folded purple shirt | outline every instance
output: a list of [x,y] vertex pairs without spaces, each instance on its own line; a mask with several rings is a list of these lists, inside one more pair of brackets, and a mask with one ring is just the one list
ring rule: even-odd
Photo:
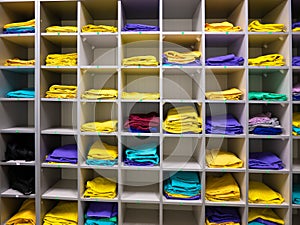
[[132,160],[126,159],[125,158],[124,163],[125,165],[130,166],[153,166],[155,165],[151,162],[137,162]]
[[88,208],[86,213],[87,217],[93,217],[110,218],[118,215],[118,207],[117,203],[111,202],[91,202]]
[[206,61],[205,61],[207,66],[240,66],[244,64],[244,58],[242,57],[237,57],[233,54],[228,54],[228,55],[213,57],[206,59]]
[[292,24],[292,29],[299,27],[300,27],[300,22],[296,22]]
[[294,85],[292,89],[292,92],[300,92],[300,83],[298,83]]
[[241,221],[240,216],[238,212],[238,209],[234,207],[226,207],[220,206],[216,206],[214,207],[206,207],[205,212],[205,216],[208,220],[209,222],[214,223],[222,223],[231,222],[240,223]]
[[292,66],[300,66],[300,56],[294,56],[292,59]]
[[225,115],[220,115],[210,116],[206,117],[206,133],[209,134],[242,134],[243,132],[243,127],[235,118],[232,114],[223,114]]
[[159,31],[159,27],[150,25],[140,24],[126,24],[122,29],[122,31]]
[[53,152],[48,155],[46,159],[46,162],[50,162],[67,163],[71,163],[76,164],[77,162],[78,157],[77,154],[77,144],[70,144],[59,147],[53,150]]
[[270,152],[250,152],[249,155],[249,168],[252,169],[270,169],[279,170],[284,168],[284,165],[282,161],[279,157],[274,154]]

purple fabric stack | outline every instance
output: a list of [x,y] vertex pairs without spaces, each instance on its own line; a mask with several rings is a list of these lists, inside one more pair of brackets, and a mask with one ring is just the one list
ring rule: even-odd
[[223,114],[225,115],[207,116],[206,119],[206,133],[209,134],[224,134],[228,135],[237,134],[242,134],[243,132],[243,126],[236,120],[232,114]]
[[77,162],[78,157],[77,154],[77,144],[68,144],[70,145],[65,145],[58,148],[54,149],[52,153],[49,154],[46,158],[46,162],[63,163],[67,163],[76,164]]
[[300,56],[294,56],[292,59],[292,66],[300,66]]
[[242,66],[244,63],[244,58],[242,57],[238,57],[233,54],[229,54],[227,55],[214,57],[206,59],[206,61],[205,61],[207,66]]
[[126,24],[122,29],[122,31],[130,32],[131,30],[131,32],[144,31],[159,31],[159,27],[150,25],[140,24]]
[[86,221],[85,220],[85,225],[97,225],[95,224],[104,225],[117,225],[118,207],[117,203],[111,202],[91,202],[89,206],[85,215]]
[[238,212],[238,208],[232,207],[228,207],[217,206],[213,207],[206,207],[205,214],[206,219],[211,223],[217,224],[237,223],[241,223],[241,221],[240,216]]
[[250,152],[249,155],[249,168],[252,169],[263,169],[280,170],[284,168],[284,165],[281,159],[273,153],[269,152]]
[[300,26],[300,22],[296,22],[292,24],[292,29],[299,28]]

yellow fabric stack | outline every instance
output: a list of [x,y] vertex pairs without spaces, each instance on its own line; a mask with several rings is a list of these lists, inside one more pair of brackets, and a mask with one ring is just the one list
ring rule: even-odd
[[299,32],[300,31],[300,27],[297,27],[291,30],[294,32]]
[[23,224],[34,225],[36,224],[35,203],[34,199],[29,199],[25,200],[20,208],[17,213],[8,220],[5,224],[8,225],[19,225]]
[[86,123],[81,126],[81,131],[84,132],[115,132],[117,129],[117,120],[107,120],[109,121],[97,122],[92,122]]
[[16,27],[35,27],[35,19],[30,20],[25,22],[22,22],[10,23],[3,26],[4,29]]
[[116,89],[112,89],[105,88],[101,89],[91,89],[84,92],[85,93],[81,95],[82,99],[88,99],[92,100],[97,99],[116,99],[118,95],[118,91]]
[[122,92],[122,99],[135,100],[156,100],[160,98],[160,94],[158,93],[149,93],[133,92]]
[[285,28],[284,24],[262,24],[257,20],[253,20],[248,26],[248,31],[253,32],[285,32]]
[[84,26],[83,26],[81,31],[84,32],[110,32],[114,33],[117,32],[117,27],[113,26],[103,25],[95,25],[89,24]]
[[78,209],[77,202],[61,201],[58,204],[45,215],[43,221],[44,221],[43,225],[61,225],[59,224],[77,225],[78,223]]
[[216,23],[206,23],[205,26],[205,31],[216,32],[237,32],[242,30],[243,29],[239,26],[235,26],[231,23],[226,21],[222,22]]
[[117,187],[116,183],[108,179],[101,177],[96,177],[91,181],[87,181],[86,188],[87,188],[84,193],[84,197],[95,198],[102,198],[111,199],[116,197],[117,193],[116,194]]
[[126,58],[125,57],[122,61],[122,65],[125,66],[158,66],[158,61],[157,61],[155,56],[147,55],[149,56],[137,56]]
[[198,58],[201,57],[201,52],[197,51],[184,52],[182,53],[174,51],[167,51],[163,53],[166,57],[168,61],[168,62],[173,63],[181,64],[185,64],[193,62]]
[[93,159],[110,160],[115,160],[118,156],[118,146],[116,146],[110,145],[99,140],[95,141],[93,144],[90,148],[87,158],[89,159]]
[[35,65],[35,60],[22,60],[18,58],[14,58],[12,59],[7,59],[4,64],[4,66],[31,66]]
[[65,98],[67,99],[76,98],[77,88],[76,86],[66,85],[52,85],[46,93],[46,98]]
[[46,66],[76,66],[77,64],[77,53],[69,53],[67,54],[49,54],[46,58]]
[[285,65],[284,58],[281,54],[270,54],[268,55],[260,56],[256,58],[249,58],[248,61],[248,65],[253,66],[283,66]]
[[234,154],[230,152],[224,151],[217,149],[213,149],[211,150],[207,150],[206,153],[206,162],[208,167],[213,168],[239,168],[243,167],[243,161],[240,159]]
[[240,100],[241,97],[243,93],[242,92],[242,91],[236,88],[232,88],[227,90],[221,91],[216,91],[206,92],[205,95],[207,99],[212,100]]
[[300,135],[299,134],[300,126],[300,112],[293,112],[293,116],[292,121],[293,129],[292,134],[296,136]]
[[239,201],[240,199],[240,190],[238,185],[233,177],[230,173],[227,173],[221,177],[209,176],[207,176],[206,187],[206,191],[205,196],[207,200],[216,202],[221,201]]
[[253,207],[249,208],[248,217],[248,222],[250,222],[259,218],[279,224],[284,225],[284,220],[279,217],[272,209],[268,208],[251,208]]
[[75,26],[49,26],[51,27],[47,27],[46,30],[47,33],[56,32],[69,33],[73,33],[77,32],[77,27]]
[[285,201],[284,200],[284,199],[280,193],[276,192],[269,187],[263,183],[255,181],[250,181],[249,184],[249,191],[248,202],[251,203],[273,204],[280,204]]

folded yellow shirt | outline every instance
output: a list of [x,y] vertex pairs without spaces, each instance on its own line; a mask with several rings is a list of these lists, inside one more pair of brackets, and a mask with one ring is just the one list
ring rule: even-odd
[[285,32],[285,28],[284,24],[262,24],[257,20],[253,20],[248,26],[248,31],[253,32]]
[[116,191],[117,187],[116,183],[108,179],[101,177],[96,177],[91,181],[87,181],[86,188],[87,188],[84,193],[84,197],[97,198],[109,198],[109,199],[117,197],[116,196]]
[[284,200],[284,199],[280,193],[276,192],[269,187],[263,183],[255,181],[250,181],[249,183],[249,187],[248,194],[249,192],[248,201],[250,203],[254,203],[273,204],[280,204],[285,201]]
[[155,56],[147,55],[149,56],[137,56],[126,58],[125,57],[122,61],[122,65],[125,66],[158,66],[158,61],[157,61]]
[[35,19],[34,19],[24,22],[10,23],[3,26],[4,29],[9,28],[15,27],[19,27],[26,26],[35,27]]
[[195,61],[195,59],[199,58],[201,56],[201,52],[197,51],[185,52],[182,53],[174,51],[167,51],[163,53],[167,58],[168,62],[172,63],[185,64],[190,63]]
[[206,153],[206,162],[208,167],[213,168],[241,168],[243,165],[243,161],[240,159],[234,154],[230,152],[223,151],[218,149],[213,149],[211,150],[207,150]]
[[35,65],[35,60],[23,60],[16,58],[12,58],[14,59],[9,59],[5,60],[4,66],[31,66]]
[[297,27],[292,30],[294,32],[299,32],[300,31],[300,27]]
[[35,204],[35,203],[34,199],[29,199],[25,200],[20,208],[17,213],[10,218],[5,224],[8,225],[23,225],[21,224],[35,225],[36,223]]
[[90,148],[87,158],[89,159],[93,159],[110,160],[115,160],[118,156],[118,146],[113,146],[103,142],[99,140],[93,143],[93,144]]
[[293,112],[292,125],[298,127],[300,127],[300,112]]
[[253,66],[283,66],[285,65],[284,58],[281,54],[270,54],[268,55],[260,56],[256,58],[249,58],[248,61],[248,65]]
[[230,222],[225,222],[217,223],[211,222],[207,219],[206,218],[205,225],[240,225],[240,223]]
[[211,176],[207,176],[206,185],[206,191],[205,196],[207,200],[216,202],[219,201],[239,201],[240,199],[240,190],[238,185],[233,177],[230,173],[227,173],[220,177]]
[[248,222],[250,222],[254,220],[259,218],[270,221],[275,223],[284,225],[284,220],[283,220],[276,214],[275,213],[272,209],[268,208],[254,208],[250,207],[248,213]]
[[76,66],[77,64],[77,53],[69,53],[67,54],[49,54],[46,58],[46,66]]
[[239,26],[235,26],[231,23],[226,21],[222,22],[216,23],[206,23],[205,26],[205,31],[218,32],[227,32],[225,31],[236,32],[240,31],[243,29]]
[[95,25],[90,24],[83,26],[81,31],[84,32],[113,32],[113,33],[117,32],[117,27],[105,25]]
[[227,90],[222,91],[208,92],[205,93],[206,98],[210,100],[240,100],[241,97],[243,93],[242,92],[242,91],[236,88],[232,88]]
[[115,132],[117,129],[117,120],[108,120],[110,121],[96,122],[92,122],[86,123],[81,126],[81,131],[84,132]]
[[76,98],[77,86],[67,85],[52,85],[46,93],[46,98]]
[[82,99],[92,99],[90,100],[97,99],[116,99],[118,95],[118,91],[114,89],[107,89],[103,88],[105,89],[91,89],[84,92],[85,93],[81,95]]
[[47,33],[56,32],[63,32],[70,33],[77,32],[77,27],[75,26],[49,26],[51,27],[47,27],[46,30]]
[[122,92],[122,99],[135,100],[156,100],[160,98],[160,94],[158,93],[149,93],[133,92]]
[[43,221],[44,221],[43,225],[59,225],[63,224],[68,225],[77,225],[78,223],[78,209],[77,202],[61,201],[58,204],[45,215]]

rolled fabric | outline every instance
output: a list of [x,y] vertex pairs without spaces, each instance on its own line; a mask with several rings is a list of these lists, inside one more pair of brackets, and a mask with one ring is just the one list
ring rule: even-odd
[[205,60],[207,66],[242,66],[244,63],[244,58],[242,57],[238,57],[233,54],[228,54],[228,55],[212,57]]
[[285,25],[283,24],[262,24],[257,20],[253,20],[248,26],[248,31],[253,32],[285,32]]
[[117,32],[117,27],[113,26],[105,25],[99,25],[87,24],[89,25],[84,25],[81,30],[83,32],[110,32],[114,33]]
[[5,60],[4,66],[34,66],[35,64],[35,60],[22,60],[18,58],[12,58],[14,59],[9,59]]
[[249,58],[248,61],[248,65],[253,66],[284,66],[285,64],[283,55],[279,54],[268,54],[270,55],[266,55],[260,56],[256,58]]
[[73,33],[77,32],[77,27],[75,26],[49,26],[51,27],[47,27],[46,30],[47,33],[56,32],[69,33]]
[[126,58],[125,57],[122,61],[122,65],[125,66],[158,66],[158,61],[157,61],[155,56],[149,55],[145,56],[137,56]]
[[125,32],[132,31],[159,31],[159,27],[150,25],[142,24],[134,24],[128,23],[130,24],[126,24],[122,29],[122,31],[127,31]]
[[234,26],[232,23],[225,21],[217,23],[205,23],[205,31],[216,32],[227,32],[225,31],[233,32],[237,32],[242,30],[243,29],[239,26]]
[[26,199],[22,204],[20,208],[16,214],[11,217],[8,221],[6,221],[5,225],[17,225],[21,224],[34,225],[36,224],[35,203],[34,199]]

